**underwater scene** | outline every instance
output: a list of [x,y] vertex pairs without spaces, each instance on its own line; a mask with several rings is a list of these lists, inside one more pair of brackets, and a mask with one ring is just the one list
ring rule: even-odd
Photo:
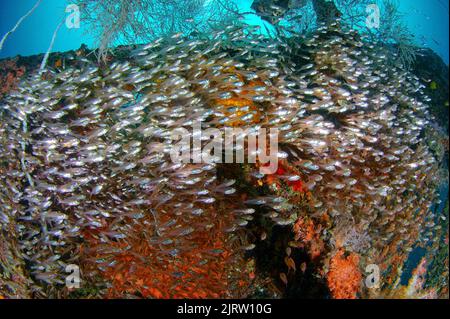
[[445,0],[37,0],[1,1],[0,6],[0,299],[288,299],[449,299],[448,241],[449,71],[449,1]]

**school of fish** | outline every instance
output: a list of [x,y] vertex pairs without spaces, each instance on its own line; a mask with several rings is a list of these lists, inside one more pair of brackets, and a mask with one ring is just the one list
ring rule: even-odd
[[[146,283],[152,297],[173,297],[187,285],[194,290],[198,286],[209,285],[209,290],[199,297],[235,297],[231,276],[218,276],[218,283],[211,283],[211,274],[200,270],[222,257],[225,269],[240,275],[231,262],[256,246],[245,234],[245,227],[263,207],[273,224],[289,228],[302,213],[318,219],[326,213],[333,221],[348,220],[364,233],[373,250],[395,243],[400,249],[411,249],[410,233],[417,233],[425,241],[431,240],[435,217],[429,209],[436,199],[436,175],[439,158],[428,147],[423,137],[425,127],[433,120],[428,110],[428,102],[419,79],[401,67],[391,65],[389,53],[336,23],[319,27],[313,34],[266,38],[254,27],[233,25],[207,35],[187,36],[178,34],[139,46],[125,59],[102,66],[85,58],[75,57],[63,69],[30,75],[0,103],[0,226],[8,240],[10,256],[2,256],[2,267],[13,275],[7,284],[10,295],[61,296],[69,264],[82,265],[83,277],[93,281],[118,267],[118,256],[133,249],[131,243],[140,242],[145,249],[130,252],[144,264],[168,273],[167,277]],[[218,168],[227,164],[203,163],[173,163],[170,158],[172,130],[182,127],[191,130],[192,122],[200,120],[204,128],[231,126],[251,129],[278,127],[279,159],[295,167],[297,173],[281,176],[286,181],[302,181],[304,189],[311,193],[313,205],[300,209],[283,197],[275,194],[242,198],[233,180],[217,178]],[[183,278],[190,271],[177,262],[178,258],[192,258],[196,255],[196,277],[188,283]],[[257,162],[253,167],[252,178],[263,179]],[[127,263],[120,264],[133,272],[133,262]],[[28,289],[21,293],[21,281]]]

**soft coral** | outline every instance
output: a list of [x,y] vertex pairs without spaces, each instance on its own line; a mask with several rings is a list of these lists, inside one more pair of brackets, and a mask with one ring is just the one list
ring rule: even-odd
[[356,253],[351,253],[346,256],[345,251],[341,249],[330,259],[330,269],[327,275],[327,282],[333,298],[340,299],[355,299],[359,290],[362,276],[359,270],[359,257]]

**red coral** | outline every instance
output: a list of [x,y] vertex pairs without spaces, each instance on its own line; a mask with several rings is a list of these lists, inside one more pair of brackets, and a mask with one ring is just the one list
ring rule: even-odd
[[[296,173],[286,168],[282,161],[279,161],[277,171],[273,174],[268,174],[266,177],[266,181],[269,185],[270,184],[280,185],[280,176],[284,175],[289,174],[295,175]],[[303,187],[303,183],[300,179],[296,181],[286,181],[286,184],[295,192],[303,193],[305,190]],[[262,165],[266,167],[270,165],[270,163],[269,163]]]
[[303,186],[303,184],[301,180],[297,180],[299,181],[288,181],[288,185],[291,186],[291,189],[296,192],[302,192],[304,191]]

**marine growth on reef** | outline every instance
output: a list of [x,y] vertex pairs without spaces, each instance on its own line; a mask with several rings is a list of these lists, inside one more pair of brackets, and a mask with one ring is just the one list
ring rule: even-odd
[[[378,264],[384,274],[392,274],[392,257],[400,250],[406,255],[419,242],[431,242],[436,219],[430,208],[435,199],[437,168],[442,155],[430,150],[423,131],[433,120],[428,111],[428,99],[418,78],[399,66],[391,66],[387,52],[337,23],[306,34],[264,38],[254,27],[233,25],[208,35],[187,36],[176,34],[136,48],[124,59],[103,66],[83,57],[73,56],[64,67],[44,73],[31,74],[3,99],[0,106],[0,225],[9,255],[1,256],[3,271],[11,274],[0,280],[1,294],[10,297],[69,297],[75,293],[65,288],[66,266],[73,263],[81,268],[84,290],[92,289],[88,297],[213,298],[247,297],[256,294],[256,287],[266,282],[267,274],[255,270],[252,251],[262,243],[273,239],[272,230],[280,228],[293,235],[282,250],[286,250],[285,269],[277,269],[271,296],[282,296],[281,289],[313,267],[329,287],[331,296],[350,298],[364,294],[362,272],[367,264]],[[252,129],[277,127],[279,131],[279,168],[275,174],[260,174],[260,164],[173,163],[170,158],[172,129],[183,127],[189,129],[194,121],[202,121],[202,128],[231,126]],[[304,250],[309,257],[308,265],[296,258],[294,250]]]

